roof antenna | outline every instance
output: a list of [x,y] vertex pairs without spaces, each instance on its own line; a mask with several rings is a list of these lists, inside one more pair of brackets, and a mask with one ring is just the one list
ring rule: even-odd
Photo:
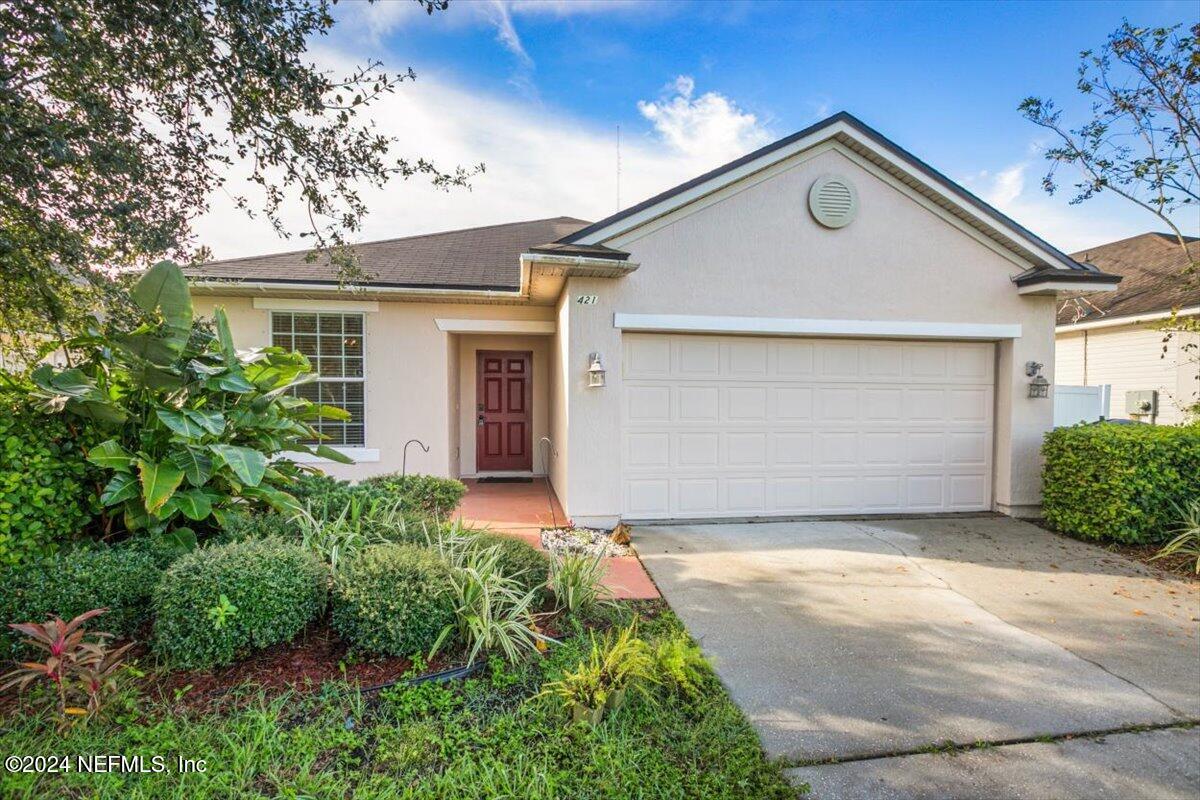
[[621,178],[620,124],[618,123],[616,127],[616,211],[620,212],[621,208],[620,182]]

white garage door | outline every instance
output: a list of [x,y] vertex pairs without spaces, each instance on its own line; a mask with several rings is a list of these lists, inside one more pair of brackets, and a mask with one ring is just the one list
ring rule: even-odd
[[993,422],[994,346],[990,343],[863,340],[780,339],[750,337],[629,334],[624,335],[622,460],[625,517],[639,519],[972,511],[990,509]]

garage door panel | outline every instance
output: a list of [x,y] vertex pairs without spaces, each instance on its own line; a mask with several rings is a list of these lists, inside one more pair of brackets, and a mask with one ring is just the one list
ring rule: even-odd
[[634,518],[739,517],[812,514],[982,510],[990,505],[994,346],[984,343],[818,340],[626,334],[623,351],[634,359],[624,364],[623,471],[626,515]]

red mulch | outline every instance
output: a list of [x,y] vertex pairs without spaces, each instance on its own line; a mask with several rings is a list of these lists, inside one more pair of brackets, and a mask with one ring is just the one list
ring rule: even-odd
[[[147,688],[173,700],[178,692],[178,702],[187,709],[208,710],[227,703],[233,695],[250,686],[261,688],[269,698],[289,691],[303,693],[315,692],[326,681],[341,681],[364,688],[398,680],[412,667],[411,660],[400,657],[380,657],[367,660],[350,657],[345,644],[325,623],[309,626],[294,642],[258,651],[232,665],[212,670],[196,671],[174,671],[159,675]],[[432,672],[449,666],[436,659],[427,669]]]

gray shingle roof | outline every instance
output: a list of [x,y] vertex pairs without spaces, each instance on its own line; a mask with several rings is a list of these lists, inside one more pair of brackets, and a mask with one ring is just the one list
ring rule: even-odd
[[[1057,322],[1062,325],[1104,318],[1168,311],[1173,308],[1200,305],[1200,274],[1185,276],[1181,274],[1190,262],[1172,233],[1146,233],[1071,254],[1076,260],[1093,264],[1105,272],[1124,276],[1117,291],[1084,296],[1087,300],[1069,300],[1060,307]],[[1200,238],[1186,237],[1191,260],[1200,262]]]
[[[515,290],[520,284],[520,255],[538,246],[554,241],[587,225],[585,221],[566,216],[441,232],[358,244],[354,249],[364,271],[373,277],[371,284],[375,286],[488,290]],[[186,270],[190,278],[237,280],[265,282],[337,283],[336,269],[322,256],[309,263],[306,259],[308,249],[289,252],[209,262]]]

